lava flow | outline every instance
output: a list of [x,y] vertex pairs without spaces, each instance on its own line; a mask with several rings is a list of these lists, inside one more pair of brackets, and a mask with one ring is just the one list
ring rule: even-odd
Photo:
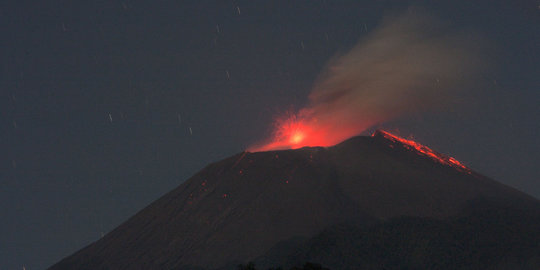
[[414,150],[421,154],[426,156],[442,164],[453,167],[461,171],[471,174],[472,172],[470,169],[454,158],[437,152],[431,149],[430,148],[412,140],[405,139],[382,130],[377,130],[371,135],[374,137],[380,136],[394,143],[400,143],[404,147],[410,150]]

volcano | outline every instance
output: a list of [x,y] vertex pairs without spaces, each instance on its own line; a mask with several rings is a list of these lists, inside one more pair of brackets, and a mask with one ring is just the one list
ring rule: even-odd
[[288,267],[308,261],[319,263],[332,269],[442,269],[477,268],[539,269],[540,255],[540,202],[536,199],[475,172],[458,161],[411,140],[407,140],[383,131],[377,131],[371,136],[357,136],[331,147],[306,147],[298,149],[250,153],[243,152],[209,165],[179,186],[145,208],[102,238],[52,266],[50,270],[73,269],[235,269],[238,264],[253,261],[261,267]]

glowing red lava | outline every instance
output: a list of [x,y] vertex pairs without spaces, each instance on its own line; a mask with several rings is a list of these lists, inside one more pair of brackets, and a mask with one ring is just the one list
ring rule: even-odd
[[[291,114],[284,118],[276,120],[274,135],[272,141],[263,145],[253,147],[248,150],[253,152],[289,149],[297,149],[303,147],[313,147],[317,146],[322,147],[334,145],[354,134],[358,134],[366,128],[352,128],[348,129],[341,126],[337,128],[319,123],[314,119],[307,117],[302,117],[303,113]],[[394,148],[398,144],[407,149],[411,150],[428,157],[439,163],[452,167],[464,172],[471,174],[471,170],[454,158],[437,152],[419,143],[412,140],[405,139],[382,130],[378,130],[371,135],[374,137],[381,137],[391,142],[390,147]]]
[[275,125],[275,129],[272,141],[264,145],[253,147],[252,151],[263,151],[289,149],[295,149],[307,146],[324,146],[329,145],[324,143],[320,132],[314,132],[315,129],[312,124],[308,124],[308,121],[296,115],[289,115],[288,117],[276,120]]
[[430,148],[412,140],[408,140],[392,134],[388,132],[381,130],[376,130],[372,135],[373,137],[380,136],[392,142],[401,144],[403,146],[408,149],[413,150],[438,162],[445,165],[453,167],[459,170],[470,174],[472,172],[470,169],[454,158],[437,152],[431,149]]

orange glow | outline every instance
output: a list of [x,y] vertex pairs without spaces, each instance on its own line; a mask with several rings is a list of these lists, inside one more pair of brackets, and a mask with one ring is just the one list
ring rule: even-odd
[[[450,166],[464,172],[471,174],[472,172],[470,169],[454,158],[437,152],[431,149],[430,148],[412,140],[408,140],[397,136],[382,130],[378,130],[371,135],[374,137],[380,136],[388,140],[393,143],[398,143],[407,149],[413,150],[438,162],[445,165]],[[394,148],[394,145],[388,145],[392,148]]]
[[264,151],[288,149],[295,149],[308,146],[327,146],[332,144],[324,140],[325,137],[321,129],[316,127],[316,125],[302,117],[295,115],[289,115],[281,119],[276,120],[274,124],[275,128],[274,127],[273,137],[270,142],[263,145],[254,146],[249,149],[251,151]]
[[302,131],[295,131],[291,136],[289,141],[290,141],[291,144],[295,145],[299,144],[303,140],[305,135],[304,135]]

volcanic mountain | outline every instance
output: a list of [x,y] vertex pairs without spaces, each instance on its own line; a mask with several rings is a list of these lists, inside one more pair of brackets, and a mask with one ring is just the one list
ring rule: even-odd
[[540,264],[540,201],[477,173],[452,158],[436,152],[413,141],[404,139],[383,131],[377,131],[371,136],[358,136],[331,147],[306,147],[302,149],[249,153],[244,152],[209,165],[179,186],[138,213],[99,240],[52,266],[50,270],[71,269],[235,269],[237,264],[252,261],[264,267],[290,266],[307,261],[317,262],[333,269],[377,269],[430,268],[445,269],[488,267],[533,268]]

